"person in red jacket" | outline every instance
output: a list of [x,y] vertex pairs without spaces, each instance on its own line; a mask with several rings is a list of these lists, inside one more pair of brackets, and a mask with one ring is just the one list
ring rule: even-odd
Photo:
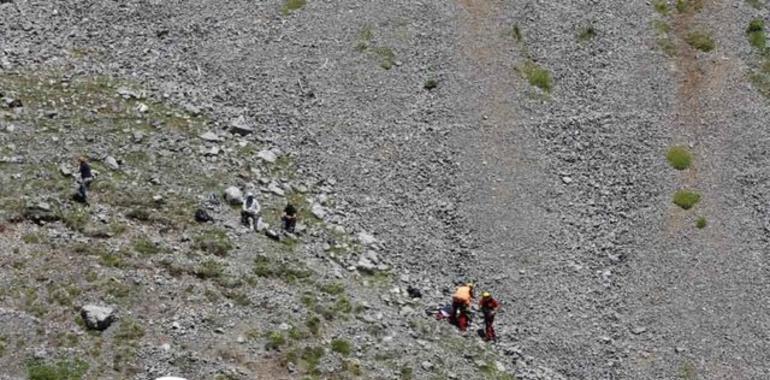
[[489,292],[484,292],[480,300],[479,305],[480,309],[484,316],[485,330],[484,339],[487,341],[497,341],[493,325],[496,313],[500,306],[497,300],[494,299]]

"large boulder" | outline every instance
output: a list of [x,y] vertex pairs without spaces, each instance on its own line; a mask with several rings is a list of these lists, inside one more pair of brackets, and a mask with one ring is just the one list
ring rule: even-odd
[[227,202],[232,205],[240,205],[243,201],[243,193],[238,187],[232,186],[225,189],[224,193],[224,197]]
[[115,310],[111,307],[107,306],[89,305],[81,307],[81,315],[87,327],[90,329],[102,331],[105,330],[113,323]]

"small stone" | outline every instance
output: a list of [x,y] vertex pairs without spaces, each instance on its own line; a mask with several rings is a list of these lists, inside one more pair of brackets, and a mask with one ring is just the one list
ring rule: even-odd
[[139,103],[136,108],[136,111],[140,113],[146,113],[149,111],[149,107],[145,104],[143,103]]
[[68,177],[72,175],[72,170],[71,170],[69,165],[65,164],[61,164],[59,167],[60,172],[63,176]]
[[220,154],[221,150],[218,146],[214,146],[209,149],[204,151],[204,155],[207,156],[216,156]]
[[365,246],[369,246],[377,243],[378,241],[374,236],[365,231],[362,231],[357,234],[357,238],[361,244]]
[[561,178],[563,183],[568,184],[572,183],[573,181],[572,177],[564,176]]
[[132,141],[135,143],[140,143],[144,139],[144,135],[143,133],[138,131],[134,131],[133,133],[132,131]]
[[634,327],[631,331],[634,335],[638,335],[642,334],[648,330],[644,327],[640,326],[636,327]]
[[114,320],[114,314],[115,310],[112,308],[107,306],[87,305],[82,307],[81,312],[81,316],[87,327],[90,329],[102,331],[107,329],[111,325]]
[[277,160],[277,156],[275,152],[274,151],[270,149],[266,149],[261,151],[257,153],[257,157],[263,160],[268,163],[273,163]]
[[113,170],[118,170],[120,167],[117,161],[114,157],[110,156],[107,156],[104,160],[104,164],[109,168]]
[[244,116],[241,116],[234,120],[230,122],[230,131],[235,134],[243,136],[251,134],[255,132],[254,127],[248,122]]
[[227,188],[224,192],[224,197],[227,202],[232,205],[240,205],[243,201],[243,193],[238,187],[232,186]]
[[432,371],[433,367],[434,367],[432,363],[428,361],[423,361],[421,364],[422,369],[426,371]]
[[116,93],[125,99],[138,99],[141,97],[140,94],[126,87],[119,87]]
[[202,139],[206,141],[213,142],[218,142],[222,140],[223,139],[216,134],[216,133],[210,131],[204,133],[199,136]]
[[52,209],[51,205],[49,203],[43,202],[39,202],[32,208],[45,212],[50,212]]
[[327,213],[326,209],[318,203],[314,203],[311,208],[311,213],[317,218],[323,220],[325,217]]
[[268,186],[268,191],[278,196],[279,196],[283,197],[285,194],[284,190],[279,187],[277,183],[273,182]]

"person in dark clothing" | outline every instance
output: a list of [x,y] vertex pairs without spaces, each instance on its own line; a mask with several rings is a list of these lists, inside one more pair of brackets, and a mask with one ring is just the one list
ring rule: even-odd
[[297,219],[297,211],[294,205],[288,203],[285,208],[282,216],[282,220],[284,224],[284,230],[290,233],[294,233],[295,231]]
[[83,203],[87,203],[87,192],[90,188],[90,185],[93,181],[94,177],[90,166],[86,158],[81,156],[78,160],[79,168],[80,178],[78,182],[78,190],[75,198]]
[[484,318],[485,326],[485,330],[484,339],[487,341],[495,341],[497,340],[494,328],[493,326],[496,313],[500,306],[498,301],[493,298],[489,292],[484,292],[481,299],[479,303],[480,309],[483,314]]

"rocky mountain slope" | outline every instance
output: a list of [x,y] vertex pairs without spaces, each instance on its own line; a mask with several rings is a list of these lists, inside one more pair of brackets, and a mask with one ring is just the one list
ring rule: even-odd
[[[106,2],[13,0],[0,2],[0,267],[0,379],[146,379],[172,374],[190,379],[357,378],[555,379],[766,378],[768,203],[767,129],[770,70],[763,21],[769,9],[763,1],[720,2],[705,0],[618,2],[457,0],[453,1],[140,1]],[[472,279],[502,300],[498,344],[486,344],[473,334],[465,338],[423,311],[448,301],[454,283]],[[269,233],[250,231],[239,225],[239,210],[224,195],[228,188],[257,192]],[[72,201],[76,157],[87,155],[98,172],[88,207]],[[286,201],[300,206],[301,226],[296,236],[274,236]],[[103,332],[93,326],[89,305],[110,307],[114,320]],[[672,168],[665,156],[676,145],[692,156],[683,171]],[[671,202],[677,190],[690,190],[699,202],[684,209]],[[214,217],[210,223],[197,223],[192,216],[199,207]]]

